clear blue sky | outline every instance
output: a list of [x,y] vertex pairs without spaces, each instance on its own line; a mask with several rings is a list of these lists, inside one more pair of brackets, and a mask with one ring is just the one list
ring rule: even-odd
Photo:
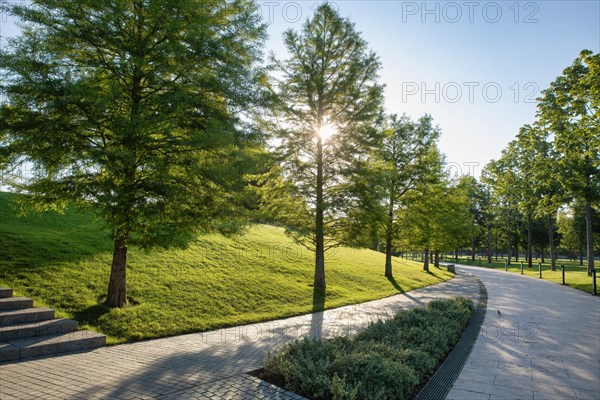
[[[342,15],[351,19],[382,61],[381,81],[386,84],[386,108],[389,113],[406,113],[414,118],[430,112],[443,131],[440,146],[452,168],[467,173],[470,167],[478,177],[484,164],[497,157],[523,124],[533,122],[535,117],[535,99],[577,56],[582,49],[600,51],[600,0],[582,1],[401,1],[342,0],[330,2],[336,6]],[[257,4],[266,22],[270,22],[267,49],[283,56],[282,34],[287,28],[300,29],[302,24],[312,13],[317,1],[260,0]],[[0,15],[0,35],[11,36],[17,32],[12,21]]]
[[[535,99],[578,55],[583,48],[598,52],[600,47],[600,1],[428,1],[386,1],[346,0],[330,2],[336,5],[342,15],[351,19],[382,61],[381,81],[386,84],[386,108],[389,113],[406,113],[414,118],[429,112],[442,129],[440,146],[452,168],[467,173],[470,165],[479,164],[472,169],[477,177],[486,162],[497,157],[523,124],[533,122],[535,117]],[[258,1],[264,19],[270,22],[268,48],[284,56],[281,33],[288,28],[299,29],[314,7],[316,1]]]

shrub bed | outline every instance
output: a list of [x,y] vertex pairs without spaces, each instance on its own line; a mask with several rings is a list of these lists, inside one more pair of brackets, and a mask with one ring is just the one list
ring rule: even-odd
[[352,337],[340,337],[321,341],[304,339],[287,344],[280,351],[270,354],[264,366],[264,375],[277,382],[283,382],[286,389],[315,400],[326,399],[344,400],[375,399],[411,399],[416,391],[432,374],[460,338],[473,313],[473,302],[464,298],[431,301],[426,307],[399,312],[393,319],[373,323]]

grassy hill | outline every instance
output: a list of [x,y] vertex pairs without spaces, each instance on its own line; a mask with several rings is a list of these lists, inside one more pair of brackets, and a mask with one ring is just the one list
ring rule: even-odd
[[107,290],[113,246],[95,216],[68,210],[63,214],[49,213],[21,218],[16,216],[13,194],[0,193],[0,285],[13,287],[17,294],[34,298],[37,305],[45,305],[57,309],[57,316],[77,319],[81,326],[107,334],[110,343],[115,343],[174,335],[285,317],[380,298],[451,279],[451,274],[439,269],[425,274],[418,263],[395,260],[396,281],[392,282],[383,276],[384,256],[374,251],[344,248],[333,250],[326,260],[327,289],[325,298],[313,297],[313,254],[287,238],[281,228],[263,225],[252,226],[244,234],[231,238],[214,235],[201,236],[185,250],[156,251],[148,252],[132,247],[129,253],[128,288],[132,306],[111,310],[100,304]]

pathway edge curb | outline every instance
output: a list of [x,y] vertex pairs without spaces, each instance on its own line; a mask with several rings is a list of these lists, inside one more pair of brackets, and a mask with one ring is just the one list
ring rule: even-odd
[[445,399],[461,372],[470,354],[479,335],[486,314],[488,297],[486,288],[482,281],[473,275],[479,284],[479,300],[468,325],[456,345],[432,376],[415,397],[414,400],[441,400]]

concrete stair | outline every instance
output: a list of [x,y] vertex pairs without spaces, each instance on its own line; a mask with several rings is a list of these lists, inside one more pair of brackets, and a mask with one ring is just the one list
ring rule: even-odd
[[13,290],[10,288],[0,287],[0,299],[13,297],[12,296],[13,294]]
[[54,310],[43,307],[33,307],[33,299],[21,297],[12,297],[13,291],[9,288],[0,287],[0,362],[17,360],[34,357],[51,355],[60,353],[93,349],[105,345],[106,341],[105,336],[89,330],[77,331],[78,323],[68,319],[54,319]]
[[29,298],[21,297],[10,297],[6,298],[0,298],[0,311],[7,310],[12,310],[32,308],[33,306],[33,300]]

